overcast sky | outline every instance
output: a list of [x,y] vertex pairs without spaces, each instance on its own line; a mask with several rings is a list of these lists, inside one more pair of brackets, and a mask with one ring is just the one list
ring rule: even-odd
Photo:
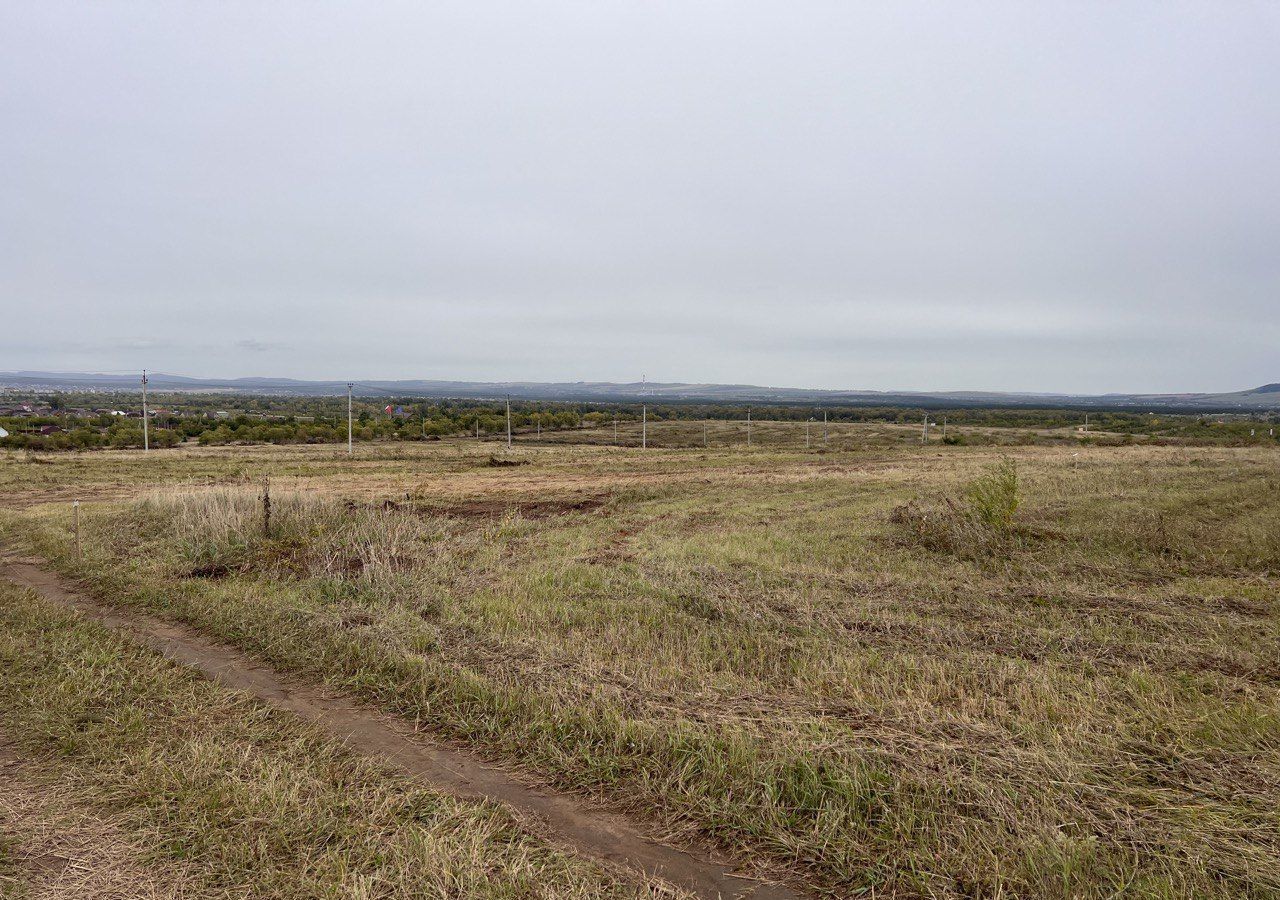
[[155,370],[194,375],[518,380],[718,381],[829,388],[1102,391],[1234,390],[1280,379],[1280,2],[694,2],[95,2],[0,0],[0,370]]

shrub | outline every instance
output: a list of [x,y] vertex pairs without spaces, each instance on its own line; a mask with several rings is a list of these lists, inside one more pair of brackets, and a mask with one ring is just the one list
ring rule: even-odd
[[970,482],[964,491],[970,514],[977,518],[982,524],[993,531],[1006,532],[1011,528],[1019,503],[1019,480],[1015,460],[1005,458],[989,469],[986,473]]
[[914,502],[895,508],[891,520],[910,534],[915,542],[929,549],[973,557],[983,556],[1006,546],[1015,532],[1015,516],[1019,506],[1019,480],[1015,462],[1007,457],[967,484],[963,493],[963,503],[947,496],[931,506]]

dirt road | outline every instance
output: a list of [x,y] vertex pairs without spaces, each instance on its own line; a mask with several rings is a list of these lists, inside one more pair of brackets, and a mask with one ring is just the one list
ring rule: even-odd
[[670,846],[646,835],[642,827],[626,817],[546,787],[531,785],[485,763],[469,751],[435,742],[394,718],[278,672],[236,650],[212,640],[187,627],[127,610],[112,608],[78,592],[59,576],[28,560],[5,559],[0,567],[0,575],[34,590],[48,600],[77,609],[85,615],[229,687],[250,693],[264,702],[316,723],[357,751],[392,765],[432,786],[459,797],[497,801],[538,822],[550,839],[586,856],[684,888],[707,900],[799,900],[803,895],[783,885],[736,874],[732,863],[703,850],[693,851]]

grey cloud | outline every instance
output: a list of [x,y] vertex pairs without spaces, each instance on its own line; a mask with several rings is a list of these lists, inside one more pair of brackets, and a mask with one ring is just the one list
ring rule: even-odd
[[9,3],[0,8],[0,153],[7,188],[0,195],[0,368],[164,369],[198,375],[632,380],[638,377],[880,389],[1227,390],[1275,380],[1280,288],[1280,103],[1275,7],[1210,3],[570,3],[310,4]]

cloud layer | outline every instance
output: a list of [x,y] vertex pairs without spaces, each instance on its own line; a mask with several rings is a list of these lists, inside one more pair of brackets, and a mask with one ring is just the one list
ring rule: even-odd
[[1280,22],[1274,5],[1202,3],[394,3],[52,4],[0,7],[0,306],[0,369],[144,367],[200,375],[270,374],[303,377],[727,381],[838,388],[1107,391],[1230,390],[1280,378],[1280,154]]

